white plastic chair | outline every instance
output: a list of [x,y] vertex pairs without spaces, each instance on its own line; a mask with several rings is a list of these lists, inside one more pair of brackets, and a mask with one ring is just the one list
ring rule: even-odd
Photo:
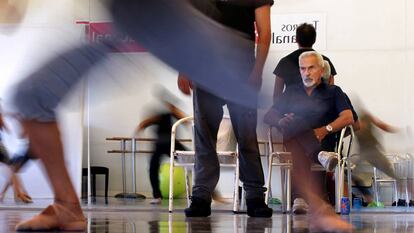
[[[173,178],[174,168],[179,166],[185,168],[186,185],[187,207],[190,203],[190,184],[187,169],[190,168],[192,169],[195,166],[193,161],[182,162],[173,160],[176,157],[181,157],[194,158],[195,154],[195,150],[189,151],[184,151],[176,150],[175,145],[175,141],[176,137],[177,129],[180,126],[184,123],[189,122],[193,123],[193,117],[189,116],[181,119],[176,122],[172,127],[171,136],[171,146],[170,163],[169,198],[169,212],[171,213],[173,210],[173,184],[174,186]],[[238,213],[239,209],[239,167],[238,150],[234,151],[217,151],[217,156],[222,157],[233,158],[234,162],[232,163],[225,162],[225,163],[220,162],[220,167],[231,167],[235,168],[234,174],[233,211]],[[224,117],[225,120],[228,117]]]
[[[270,127],[268,133],[269,154],[268,161],[268,169],[265,198],[267,204],[270,194],[270,186],[273,166],[279,166],[281,169],[282,203],[282,211],[286,212],[291,210],[291,175],[292,161],[290,152],[282,151],[274,151],[273,147],[272,130],[273,127]],[[344,186],[344,172],[347,168],[347,180],[351,181],[351,166],[348,158],[349,158],[350,152],[352,148],[352,141],[354,137],[354,132],[351,125],[342,129],[336,152],[339,161],[335,173],[335,187],[336,193],[335,197],[336,211],[340,213],[340,201],[343,196]],[[311,168],[312,171],[326,171],[321,165],[313,164]],[[345,154],[341,153],[344,145],[344,139],[348,136],[349,138],[347,148],[348,149]],[[352,184],[348,181],[348,189],[349,193],[352,193]],[[279,162],[273,162],[274,157],[279,158]],[[349,136],[345,134],[348,129],[350,132]]]
[[[340,136],[336,152],[338,156],[338,162],[337,169],[335,169],[335,191],[336,189],[335,198],[336,196],[335,205],[335,209],[338,214],[340,211],[341,198],[344,196],[345,182],[345,168],[347,171],[347,178],[346,178],[348,185],[348,195],[352,195],[352,187],[351,170],[352,166],[350,158],[351,158],[350,154],[355,136],[355,134],[352,126],[346,126],[341,131]],[[346,150],[344,154],[343,148],[346,144]],[[350,205],[352,208],[352,201],[350,201]],[[346,133],[349,131],[349,134]]]
[[398,186],[397,182],[401,182],[401,185],[403,185],[404,193],[405,198],[407,206],[408,206],[409,201],[407,183],[408,185],[408,172],[409,160],[401,157],[397,155],[387,155],[387,157],[392,163],[395,169],[398,180],[397,180],[386,175],[375,167],[373,167],[373,175],[374,197],[375,201],[379,203],[379,195],[380,189],[382,184],[391,184],[393,188],[392,196],[392,200],[397,204],[398,200]]
[[[265,203],[268,204],[268,201],[271,194],[271,188],[272,168],[275,166],[280,168],[281,176],[282,202],[282,212],[285,213],[291,210],[291,176],[292,160],[292,156],[290,152],[282,151],[274,151],[274,144],[272,134],[272,130],[274,127],[270,126],[268,132],[268,169],[266,185],[265,199]],[[275,156],[278,160],[277,162],[273,161]]]

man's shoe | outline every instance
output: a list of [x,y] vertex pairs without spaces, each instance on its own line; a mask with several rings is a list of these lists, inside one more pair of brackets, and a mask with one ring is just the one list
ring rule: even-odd
[[191,203],[190,207],[189,207],[184,210],[186,217],[207,217],[211,215],[211,202],[208,201],[200,198],[196,197],[193,196],[191,199]]
[[296,198],[294,201],[292,208],[292,213],[298,215],[300,215],[307,214],[309,207],[305,200],[301,198]]
[[321,164],[326,170],[326,171],[330,172],[334,171],[335,167],[337,166],[338,162],[337,154],[334,152],[321,151],[318,155],[318,159]]
[[273,210],[266,205],[264,199],[258,198],[254,198],[256,199],[246,199],[247,212],[248,216],[252,217],[256,217],[269,218],[272,216],[273,212]]

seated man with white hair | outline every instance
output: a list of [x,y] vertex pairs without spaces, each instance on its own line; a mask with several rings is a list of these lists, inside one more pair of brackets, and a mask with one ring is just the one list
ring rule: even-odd
[[[334,151],[336,140],[334,133],[341,130],[344,127],[353,123],[353,118],[351,109],[341,89],[337,86],[328,84],[322,81],[324,69],[324,62],[322,56],[318,53],[314,51],[308,51],[301,54],[299,58],[299,67],[302,79],[302,83],[298,84],[287,89],[280,97],[265,116],[265,123],[275,126],[282,132],[285,148],[293,154],[293,170],[292,174],[294,186],[302,196],[306,199],[309,204],[309,211],[322,221],[330,218],[334,225],[346,227],[346,224],[335,217],[332,207],[328,206],[322,197],[322,189],[319,183],[311,172],[311,167],[312,163],[321,163],[327,171],[333,170],[338,162],[335,154],[324,151]],[[315,220],[316,227],[321,227],[321,223]],[[329,226],[323,226],[323,230],[330,230],[325,228]]]

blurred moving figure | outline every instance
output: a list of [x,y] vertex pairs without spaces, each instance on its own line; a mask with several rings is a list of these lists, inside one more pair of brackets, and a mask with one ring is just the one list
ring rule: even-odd
[[398,129],[382,121],[368,112],[364,108],[358,112],[359,118],[358,125],[359,123],[359,129],[356,133],[360,148],[360,154],[361,158],[367,161],[372,165],[383,172],[390,177],[397,178],[394,168],[388,158],[385,156],[383,147],[382,146],[375,135],[374,128],[377,128],[389,133],[394,133],[398,132]]
[[[397,133],[399,129],[386,123],[374,116],[365,109],[360,106],[358,111],[359,119],[354,125],[354,129],[358,129],[355,132],[359,145],[359,151],[358,158],[353,169],[352,178],[356,186],[362,188],[359,188],[363,196],[363,204],[370,204],[374,201],[371,193],[368,188],[364,188],[366,182],[364,180],[364,172],[360,173],[360,171],[364,170],[358,167],[363,165],[361,164],[365,161],[385,174],[390,177],[396,179],[400,190],[401,188],[401,183],[393,165],[389,158],[385,155],[384,150],[377,138],[375,128],[379,129],[385,132],[392,133]],[[399,205],[405,205],[405,200],[399,200]],[[398,206],[398,203],[394,204]]]
[[[0,201],[4,201],[3,200],[10,185],[13,189],[14,193],[14,199],[16,202],[31,203],[32,199],[27,193],[17,173],[22,167],[30,158],[29,154],[21,155],[16,155],[11,158],[3,143],[3,141],[0,134],[0,162],[8,166],[10,174],[5,176],[7,180],[5,185],[1,191],[0,196]],[[9,131],[4,122],[0,112],[0,128],[1,134],[6,133]]]
[[[162,197],[159,185],[159,174],[161,159],[163,155],[170,156],[171,144],[171,130],[172,126],[176,120],[186,117],[185,113],[180,110],[174,103],[175,97],[165,90],[162,91],[158,96],[163,105],[164,108],[152,112],[149,117],[140,122],[135,131],[136,136],[150,126],[155,126],[156,128],[155,132],[156,136],[155,148],[150,160],[149,172],[150,180],[153,192],[153,200],[149,203],[154,204],[161,204]],[[178,150],[185,150],[185,146],[176,140],[175,144]]]
[[[257,96],[255,91],[247,85],[238,81],[240,77],[247,76],[251,71],[251,48],[254,41],[246,39],[233,31],[214,22],[196,10],[185,1],[157,0],[115,0],[109,2],[114,22],[120,31],[127,34],[160,59],[177,70],[186,73],[196,83],[212,93],[245,106],[254,107],[257,103]],[[62,53],[53,58],[24,80],[17,84],[11,100],[13,108],[6,113],[15,117],[21,121],[30,142],[30,151],[42,161],[51,183],[55,198],[54,203],[28,221],[22,222],[15,227],[17,231],[65,230],[84,231],[87,226],[80,204],[64,162],[62,140],[56,119],[55,110],[59,104],[90,69],[107,57],[108,53],[116,48],[116,40],[93,45],[82,45]],[[240,1],[242,5],[251,3],[254,1]]]
[[16,1],[6,0],[0,0],[0,24],[17,24],[21,22],[25,15],[26,9],[27,11],[28,0],[20,0]]

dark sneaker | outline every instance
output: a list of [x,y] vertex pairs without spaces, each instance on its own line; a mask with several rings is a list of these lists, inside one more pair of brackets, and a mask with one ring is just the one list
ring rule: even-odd
[[257,198],[255,199],[246,199],[247,212],[248,216],[252,217],[256,217],[269,218],[272,216],[273,212],[273,210],[266,205],[264,199],[261,199]]
[[321,151],[318,155],[318,159],[321,164],[326,170],[326,171],[330,172],[334,171],[334,170],[338,163],[338,158],[336,153],[334,152]]
[[211,215],[211,202],[205,200],[200,198],[196,197],[193,196],[191,199],[191,203],[190,207],[189,207],[184,210],[186,217],[207,217]]
[[396,204],[395,200],[392,204],[392,206],[396,206],[400,207],[407,206],[407,204],[405,200],[403,199],[398,199],[398,201]]
[[410,207],[414,206],[414,201],[412,200],[409,201],[409,205]]

